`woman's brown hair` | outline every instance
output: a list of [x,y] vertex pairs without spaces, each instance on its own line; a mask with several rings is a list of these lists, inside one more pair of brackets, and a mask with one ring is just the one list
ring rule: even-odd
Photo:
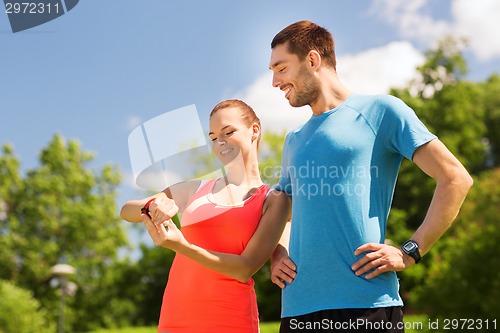
[[[212,110],[210,114],[210,118],[218,111],[223,109],[230,108],[238,109],[240,112],[244,122],[249,127],[256,123],[261,127],[260,119],[257,116],[253,109],[246,103],[240,100],[236,99],[231,99],[229,100],[225,100],[217,104]],[[257,147],[258,149],[261,137],[261,131],[257,140]]]

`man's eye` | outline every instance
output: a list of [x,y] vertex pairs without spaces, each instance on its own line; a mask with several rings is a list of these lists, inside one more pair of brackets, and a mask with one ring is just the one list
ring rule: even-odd
[[231,132],[227,132],[226,135],[227,136],[233,135],[232,134],[236,131],[229,131]]
[[280,69],[279,72],[282,73],[285,71],[286,67],[284,67]]
[[216,140],[216,138],[210,138],[212,142],[215,142]]

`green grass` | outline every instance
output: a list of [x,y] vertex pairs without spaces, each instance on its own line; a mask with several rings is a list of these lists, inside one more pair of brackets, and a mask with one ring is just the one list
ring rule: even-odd
[[89,332],[91,333],[157,333],[157,328],[155,327],[130,327],[132,328],[127,328],[107,329],[102,329]]
[[263,322],[265,323],[260,323],[260,329],[261,333],[278,333],[280,324],[279,322]]
[[426,333],[430,332],[428,329],[428,322],[427,315],[404,315],[405,327],[405,333]]
[[[95,330],[89,333],[157,333],[157,327],[133,327],[131,328],[108,329]],[[267,322],[265,323],[261,323],[260,326],[261,333],[275,333],[279,332],[279,322]]]
[[[405,333],[425,333],[432,332],[428,328],[428,321],[426,315],[405,315],[406,328]],[[107,329],[97,330],[89,333],[157,333],[157,327],[135,327],[133,328]],[[279,333],[279,322],[263,322],[259,324],[261,333]]]

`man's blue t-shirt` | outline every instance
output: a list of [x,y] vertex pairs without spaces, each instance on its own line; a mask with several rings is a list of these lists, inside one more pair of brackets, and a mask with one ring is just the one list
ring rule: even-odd
[[361,256],[356,257],[353,252],[363,244],[370,242],[383,243],[385,239],[386,224],[393,196],[397,176],[403,156],[411,160],[415,149],[436,138],[421,122],[412,110],[399,99],[391,96],[371,96],[351,95],[346,101],[334,109],[317,116],[312,116],[305,124],[289,133],[286,138],[283,150],[281,178],[276,188],[292,196],[292,221],[289,254],[297,266],[297,275],[294,281],[282,291],[282,317],[296,316],[326,309],[364,308],[396,306],[403,304],[399,294],[399,283],[395,272],[386,272],[370,280],[355,275],[351,267]]

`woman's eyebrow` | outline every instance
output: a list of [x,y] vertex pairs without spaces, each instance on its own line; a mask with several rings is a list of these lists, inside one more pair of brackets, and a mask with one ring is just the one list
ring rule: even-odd
[[[231,126],[232,125],[228,125],[224,126],[221,130],[222,131],[227,128]],[[208,133],[209,135],[214,134],[213,132],[210,132]]]

